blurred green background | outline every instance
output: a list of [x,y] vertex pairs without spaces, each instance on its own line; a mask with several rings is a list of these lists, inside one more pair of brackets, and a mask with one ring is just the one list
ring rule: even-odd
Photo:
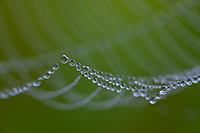
[[[132,0],[27,0],[0,0],[0,61],[1,65],[7,63],[6,69],[11,67],[12,71],[0,74],[0,87],[3,89],[21,85],[34,79],[41,75],[46,71],[56,62],[58,62],[62,54],[66,54],[71,58],[104,72],[109,72],[117,74],[132,75],[137,76],[162,74],[179,71],[199,65],[199,53],[200,49],[199,40],[200,30],[199,26],[200,18],[200,2],[196,0]],[[196,133],[200,132],[200,120],[199,115],[200,111],[199,102],[199,84],[191,86],[177,94],[171,95],[166,100],[160,100],[156,105],[144,104],[135,104],[133,102],[126,107],[126,103],[122,106],[99,111],[89,110],[83,107],[73,110],[60,111],[49,107],[31,97],[23,94],[12,97],[6,100],[0,99],[0,133],[39,133],[43,132],[54,133],[67,132],[71,133],[76,132],[92,132],[96,133],[109,132],[114,132],[118,133],[123,132],[166,132]],[[73,68],[67,66],[61,65],[59,71],[41,85],[41,89],[46,91],[57,90],[67,85],[75,79],[78,74]],[[85,79],[81,79],[78,85],[71,90],[77,93],[90,94],[97,87]],[[97,97],[101,100],[106,100],[104,94],[113,95],[104,89]],[[32,68],[29,70],[22,69],[22,66],[27,66],[28,61],[32,62]],[[62,100],[62,96],[54,99],[66,103],[70,101]]]

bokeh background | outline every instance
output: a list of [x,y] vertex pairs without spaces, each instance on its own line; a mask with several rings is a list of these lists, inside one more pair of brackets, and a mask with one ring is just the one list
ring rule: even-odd
[[[46,71],[55,63],[59,61],[62,54],[66,54],[71,58],[104,72],[109,72],[117,74],[140,76],[145,76],[177,72],[186,69],[199,65],[199,57],[200,47],[199,40],[200,30],[199,26],[200,18],[200,0],[104,0],[0,0],[0,7],[0,86],[1,89],[18,86],[31,81],[41,75]],[[84,106],[73,110],[68,110],[62,111],[48,107],[41,102],[25,94],[18,95],[5,100],[6,99],[0,99],[0,133],[33,133],[88,132],[96,133],[109,132],[147,132],[196,133],[200,132],[200,121],[199,92],[200,84],[195,84],[183,90],[176,94],[168,96],[166,100],[160,100],[157,104],[153,105],[148,104],[148,102],[140,104],[140,99],[129,103],[100,110],[88,109]],[[60,70],[53,75],[49,80],[43,82],[39,89],[47,91],[58,90],[72,82],[78,74],[74,68],[68,66],[60,65]],[[91,94],[97,86],[83,78],[78,82],[78,85],[69,90],[78,94]],[[97,100],[103,101],[114,95],[104,89],[98,96]],[[63,103],[71,103],[61,96],[53,99]]]

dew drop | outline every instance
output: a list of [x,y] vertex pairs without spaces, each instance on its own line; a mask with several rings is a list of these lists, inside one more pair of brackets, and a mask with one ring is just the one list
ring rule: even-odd
[[110,77],[111,75],[111,73],[105,73],[106,78],[107,77]]
[[132,84],[130,85],[134,84],[133,80],[131,76],[129,76],[128,79],[128,84]]
[[199,81],[197,76],[196,75],[193,79],[193,81],[196,85]]
[[179,80],[177,83],[178,88],[179,87],[181,86],[181,82]]
[[165,95],[167,94],[167,88],[164,86],[163,86],[160,91],[160,94]]
[[172,88],[175,89],[177,89],[177,85],[175,84],[173,84]]
[[37,79],[39,80],[44,80],[44,77],[42,76]]
[[186,81],[181,81],[181,86],[184,87],[186,86]]
[[37,87],[41,85],[41,81],[37,79],[36,78],[33,82],[33,86]]
[[82,65],[78,62],[74,63],[77,65],[75,66],[79,66]]
[[150,100],[151,98],[148,94],[145,98],[146,100]]
[[92,75],[96,75],[96,70],[94,69],[90,69],[90,74]]
[[169,85],[173,84],[173,81],[168,81],[168,84],[171,84]]
[[84,74],[85,73],[82,69],[81,72],[81,74]]
[[111,84],[113,83],[113,79],[111,77],[109,80],[110,85]]
[[59,69],[59,65],[57,63],[55,64],[54,64],[53,68],[54,70],[58,70]]
[[111,89],[111,91],[115,91],[115,86],[112,86]]
[[5,95],[9,95],[9,90],[7,89],[3,89],[3,91],[2,91]]
[[118,79],[116,82],[115,80],[115,85],[118,86],[122,85],[121,84],[121,83]]
[[121,90],[122,89],[126,88],[126,84],[125,83],[121,83],[120,86]]
[[97,84],[98,86],[102,86],[103,82],[102,81],[98,81]]
[[22,87],[24,91],[27,91],[31,88],[27,85],[29,84],[26,84]]
[[50,75],[48,71],[43,75],[44,79],[49,79],[51,75]]
[[187,85],[192,85],[193,83],[193,79],[187,79]]
[[121,93],[122,91],[122,90],[119,86],[116,90],[117,93]]
[[141,97],[146,97],[147,95],[147,91],[141,91]]
[[85,73],[84,76],[87,77],[89,76],[89,73]]
[[167,91],[171,91],[171,86],[167,86]]
[[161,94],[159,93],[157,94],[156,95],[156,99],[161,99]]
[[102,77],[102,79],[104,79],[107,83],[109,80],[109,78],[107,77]]
[[99,71],[96,73],[96,75],[98,78],[102,78],[103,74],[103,72]]
[[147,90],[147,88],[145,87],[139,87],[140,90]]
[[24,92],[23,88],[22,88],[19,86],[18,85],[17,90],[20,92],[18,93],[23,93]]
[[73,59],[72,58],[69,62],[70,67],[71,66],[75,66],[76,64],[75,60]]
[[200,75],[198,75],[198,81],[200,81]]
[[132,86],[131,90],[134,92],[136,90],[137,90],[136,86]]
[[146,86],[148,87],[148,90],[152,90],[153,86],[151,85]]
[[115,80],[111,83],[114,85],[116,85],[116,81]]
[[118,80],[121,81],[123,81],[124,77],[124,75],[119,75],[119,76]]
[[90,76],[89,74],[88,79],[91,80],[92,78],[91,74]]
[[103,88],[107,88],[107,84],[105,83],[103,83],[102,86]]
[[8,99],[10,97],[9,92],[9,90],[8,89],[4,89],[1,93],[1,98],[6,99]]
[[144,86],[141,90],[141,97],[146,97],[147,95],[147,90]]
[[9,95],[12,96],[16,96],[15,92],[11,89],[10,91],[9,89]]
[[136,80],[135,79],[134,84],[138,84],[138,81]]
[[81,71],[81,66],[80,65],[76,65],[76,69],[77,71]]
[[147,88],[149,86],[146,84],[142,85]]
[[126,88],[126,90],[131,90],[131,86],[129,85],[127,85]]
[[117,75],[113,75],[113,80],[117,80],[118,75],[117,77]]
[[149,104],[155,104],[157,102],[156,98],[152,97],[149,102],[151,103]]
[[9,98],[9,90],[7,89],[3,89],[3,91],[1,91],[5,94],[3,95],[8,95]]
[[133,92],[133,96],[136,97],[140,97],[141,93],[140,90],[137,89]]
[[82,70],[84,73],[88,73],[90,69],[88,66],[84,66],[83,65]]
[[110,90],[111,89],[111,85],[107,85],[107,90]]
[[52,68],[50,68],[48,72],[50,73],[48,74],[54,74],[55,70]]
[[105,80],[108,81],[112,79],[111,76],[113,75],[110,73],[105,73]]
[[98,81],[98,79],[97,78],[93,78],[92,81],[93,83],[97,83]]
[[62,64],[66,64],[69,60],[69,58],[65,55],[64,54],[61,58],[61,62]]
[[15,94],[20,94],[20,93],[16,87],[15,87],[12,89]]
[[33,86],[32,82],[28,82],[30,83],[26,83],[26,84],[28,87],[32,87]]

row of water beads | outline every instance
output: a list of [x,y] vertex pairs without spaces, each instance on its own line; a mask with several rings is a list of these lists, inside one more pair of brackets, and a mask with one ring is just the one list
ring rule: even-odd
[[[95,69],[91,69],[87,66],[85,66],[77,62],[73,59],[69,59],[66,55],[63,55],[61,58],[61,63],[64,64],[69,63],[70,66],[76,66],[76,70],[78,71],[85,76],[88,80],[92,80],[93,83],[97,84],[97,85],[107,89],[107,90],[116,91],[117,93],[121,93],[123,91],[129,91],[129,90],[133,91],[133,96],[136,97],[144,97],[147,101],[148,99],[151,104],[154,104],[160,99],[165,95],[171,91],[171,90],[176,89],[179,87],[184,87],[187,85],[191,85],[194,83],[198,83],[200,80],[200,75],[196,76],[197,73],[199,74],[199,71],[195,73],[195,75],[190,77],[191,78],[186,78],[187,80],[180,81],[174,80],[166,80],[164,83],[161,79],[160,82],[158,80],[155,82],[154,83],[161,83],[165,85],[144,84],[145,80],[146,79],[142,78],[139,80],[134,80],[135,78],[129,76],[128,78],[129,82],[129,85],[121,82],[123,81],[125,76],[123,75],[113,75],[110,73],[104,73],[100,71],[96,71]],[[148,93],[149,90],[153,90],[154,89],[159,89],[159,93],[158,93],[153,97],[151,97]],[[131,86],[131,84],[135,84],[137,86]],[[152,77],[148,77],[151,79],[152,79]],[[180,77],[183,77],[181,74]]]
[[[195,75],[199,75],[197,76],[189,76],[192,78],[188,78],[185,82],[185,80],[181,81],[170,81],[166,80],[164,83],[163,81],[153,77],[149,77],[148,80],[153,79],[155,83],[160,83],[164,84],[165,83],[169,85],[161,85],[145,84],[145,79],[146,81],[147,77],[143,78],[141,76],[139,80],[136,80],[135,76],[134,78],[130,76],[126,78],[129,80],[129,86],[124,83],[121,82],[123,81],[125,76],[123,75],[113,75],[110,73],[104,73],[100,71],[95,72],[97,71],[95,69],[91,69],[87,66],[82,65],[74,60],[75,59],[70,59],[65,55],[64,54],[61,58],[61,63],[64,64],[69,63],[70,66],[76,66],[76,70],[82,72],[80,73],[85,75],[84,76],[90,80],[92,80],[92,82],[97,84],[97,85],[107,89],[107,90],[116,91],[117,93],[121,93],[123,91],[129,91],[129,90],[133,91],[133,96],[136,97],[143,97],[147,100],[149,100],[151,104],[155,104],[162,96],[167,94],[167,93],[173,89],[177,89],[177,87],[183,87],[187,85],[191,85],[194,83],[198,83],[200,80],[199,69],[195,71]],[[11,90],[7,89],[4,89],[4,90],[0,92],[0,98],[6,99],[10,97],[10,96],[14,96],[22,93],[29,90],[31,86],[32,87],[37,87],[41,85],[41,81],[45,79],[49,79],[54,72],[59,69],[59,66],[56,62],[53,67],[48,70],[44,75],[40,77],[35,79],[34,81],[27,83],[21,87],[20,86],[12,88]],[[152,97],[148,94],[148,90],[159,89],[159,93]],[[176,73],[175,76],[178,79],[185,77],[181,75],[177,77]],[[131,84],[135,84],[139,87],[133,86],[131,86]],[[170,79],[174,78],[172,74]],[[167,79],[166,76],[165,79]]]
[[32,87],[39,87],[41,85],[41,81],[45,79],[49,79],[54,72],[59,69],[59,65],[57,64],[58,63],[54,64],[52,68],[51,68],[46,72],[45,73],[45,74],[38,78],[37,78],[34,80],[22,86],[14,87],[11,89],[3,89],[0,93],[0,98],[4,99],[8,99],[11,96],[17,96],[15,95],[20,94],[27,91]]

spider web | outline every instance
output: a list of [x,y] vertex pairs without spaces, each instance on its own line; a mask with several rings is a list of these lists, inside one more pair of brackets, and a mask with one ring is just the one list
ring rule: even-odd
[[[91,0],[80,2],[60,1],[45,2],[25,1],[21,3],[6,1],[0,10],[1,27],[0,38],[1,56],[0,69],[1,89],[16,87],[31,81],[37,77],[42,75],[54,62],[59,62],[60,56],[64,53],[73,58],[96,69],[106,72],[117,74],[140,76],[149,76],[173,73],[198,66],[200,62],[198,58],[200,50],[199,39],[200,31],[199,24],[200,20],[199,9],[200,2],[196,0],[189,1],[185,0],[179,1],[162,1],[156,0],[151,3],[144,1],[137,0],[133,1],[127,0],[122,0],[117,2],[107,1],[103,2]],[[60,66],[60,70],[48,80],[43,83],[41,87],[32,88],[25,94],[35,98],[50,107],[61,110],[70,110],[81,107],[94,110],[101,110],[110,108],[114,106],[143,106],[150,103],[144,99],[133,98],[132,93],[125,92],[118,94],[107,91],[90,83],[80,75],[71,67]],[[181,88],[173,93],[180,92]]]

